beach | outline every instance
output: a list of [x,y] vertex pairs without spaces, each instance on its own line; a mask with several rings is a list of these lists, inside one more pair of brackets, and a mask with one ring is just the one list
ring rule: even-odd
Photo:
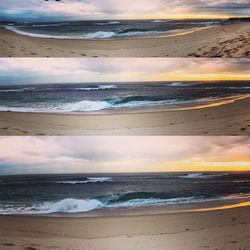
[[116,250],[129,249],[154,249],[158,250],[163,249],[171,249],[178,250],[188,249],[192,250],[205,249],[222,249],[233,250],[238,249],[245,250],[250,249],[250,241],[249,232],[250,218],[249,207],[238,207],[240,208],[203,212],[197,212],[133,216],[118,216],[94,218],[58,217],[6,216],[0,216],[0,249],[6,250],[11,249],[39,250],[48,249],[83,250],[88,249],[99,250],[118,249]]
[[12,31],[7,30],[3,28],[0,29],[0,56],[3,57],[246,57],[250,56],[249,45],[250,30],[249,32],[250,23],[244,21],[243,23],[229,24],[225,25],[208,27],[189,32],[185,32],[175,35],[126,38],[121,38],[98,40],[89,40],[79,39],[77,40],[32,37],[18,34]]
[[0,134],[3,135],[250,135],[250,98],[245,98],[224,105],[216,106],[217,105],[200,108],[185,110],[139,112],[127,113],[93,114],[69,114],[47,113],[11,112],[0,112]]

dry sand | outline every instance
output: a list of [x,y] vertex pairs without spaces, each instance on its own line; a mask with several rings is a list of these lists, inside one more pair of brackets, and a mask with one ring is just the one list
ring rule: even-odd
[[161,111],[138,113],[131,113],[103,114],[87,115],[32,113],[4,112],[0,112],[0,135],[250,135],[250,97],[224,105],[191,110]]
[[250,224],[250,207],[244,207],[217,211],[184,213],[174,214],[152,215],[118,217],[88,218],[23,217],[13,216],[0,216],[0,250],[42,250],[46,249],[81,250],[163,250],[200,250],[204,249],[219,250],[250,250],[250,236],[249,232]]
[[109,56],[116,57],[246,57],[250,56],[250,23],[240,23],[221,26],[204,29],[186,34],[174,36],[120,39],[106,40],[72,40],[44,38],[36,38],[17,34],[12,31],[8,31],[3,28],[0,29],[0,57],[79,57],[83,56],[96,57],[100,56],[105,57]]

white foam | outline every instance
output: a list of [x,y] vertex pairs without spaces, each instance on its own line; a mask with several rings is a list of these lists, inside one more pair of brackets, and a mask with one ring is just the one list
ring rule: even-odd
[[[0,207],[0,214],[40,214],[63,213],[80,213],[87,212],[102,208],[112,208],[139,207],[154,206],[169,205],[182,204],[206,201],[203,199],[198,199],[194,197],[175,198],[169,199],[157,199],[153,198],[145,199],[133,199],[126,201],[122,202],[112,203],[118,196],[111,195],[110,198],[108,196],[105,203],[97,199],[79,199],[69,198],[58,201],[52,202],[46,202],[38,204],[31,206],[24,206],[16,207],[12,206]],[[109,202],[112,204],[107,204]]]
[[61,111],[59,110],[66,112],[86,112],[102,110],[108,108],[112,106],[107,102],[105,101],[81,101],[79,102],[74,103],[70,103],[63,105],[62,105],[59,107],[54,108],[55,111]]
[[61,113],[62,112],[90,112],[103,110],[111,108],[131,108],[156,106],[165,105],[178,104],[187,103],[191,101],[166,100],[158,101],[132,101],[125,103],[118,103],[116,104],[114,99],[113,103],[112,105],[112,100],[110,101],[97,101],[83,100],[85,101],[73,102],[75,103],[58,104],[54,106],[41,106],[37,105],[36,107],[22,107],[4,106],[0,106],[0,111],[24,112],[35,112],[39,113],[42,112],[46,112],[50,113],[57,112]]
[[78,39],[82,39],[87,38],[83,35],[57,35],[45,34],[32,32],[24,31],[17,28],[19,27],[9,26],[4,26],[5,28],[6,29],[14,32],[18,34],[32,37],[43,38],[47,38],[64,39],[73,39],[71,40]]
[[172,82],[174,83],[166,84],[166,86],[181,87],[183,87],[194,86],[202,84],[197,82],[197,83],[180,82]]
[[111,181],[112,179],[112,177],[89,177],[87,178],[89,182],[102,182]]
[[[119,33],[121,34],[111,31],[99,31],[92,33],[73,35],[57,35],[43,34],[39,33],[24,31],[17,28],[19,27],[9,26],[3,26],[8,30],[10,30],[19,34],[33,37],[44,38],[66,39],[106,39],[114,37],[134,36],[150,35],[159,34],[163,34],[167,32],[151,31],[133,31],[125,33]],[[174,32],[176,31],[170,31],[172,32],[170,33]]]
[[164,23],[169,21],[167,20],[162,20],[158,19],[160,20],[153,20],[150,22],[155,23]]
[[57,202],[51,203],[46,203],[41,205],[36,208],[38,211],[38,212],[42,211],[48,213],[55,213],[59,212],[64,213],[68,213],[87,212],[101,207],[104,205],[98,200],[94,199],[88,200],[74,199],[70,198],[72,199],[65,199]]
[[146,101],[148,100],[142,101],[131,101],[127,103],[123,103],[114,105],[115,107],[120,108],[128,108],[139,107],[156,106],[164,105],[177,104],[185,103],[185,101],[179,101],[175,99],[174,100],[170,100],[152,101]]
[[99,85],[96,87],[91,87],[75,88],[75,90],[89,91],[94,90],[103,90],[114,89],[118,87],[115,85]]
[[31,108],[25,107],[18,107],[4,106],[0,106],[0,111],[4,111],[4,112],[8,111],[15,112],[46,112],[46,109]]
[[82,213],[92,211],[97,209],[106,208],[125,208],[157,206],[172,205],[190,204],[197,203],[228,200],[240,200],[249,199],[250,194],[234,194],[225,196],[208,198],[202,197],[183,197],[164,199],[155,198],[137,199],[133,199],[126,201],[115,201],[123,196],[121,193],[120,195],[110,195],[102,198],[101,200],[93,198],[94,199],[81,199],[67,198],[62,200],[51,202],[45,202],[41,203],[31,206],[25,206],[5,205],[5,206],[0,204],[0,214],[40,214],[63,213]]
[[45,38],[52,38],[65,39],[68,37],[55,37],[51,35],[41,34],[34,33],[30,32],[23,31],[17,28],[18,27],[10,26],[4,26],[5,29],[9,30],[21,35],[24,35],[32,37]]
[[107,21],[109,22],[104,22],[96,23],[96,25],[102,25],[100,26],[111,25],[120,24],[120,22],[118,21]]
[[69,199],[64,199],[59,201],[53,202],[47,202],[28,207],[17,207],[19,208],[11,207],[7,207],[1,208],[0,206],[0,214],[40,214],[61,213],[73,213],[86,212],[100,208],[104,206],[104,205],[101,201],[94,199],[90,199],[90,200],[67,198]]
[[4,90],[5,89],[1,90],[0,91],[1,92],[5,93],[6,91],[6,93],[9,92],[23,92],[23,90],[21,89],[6,89]]
[[179,176],[179,178],[194,179],[207,179],[214,178],[218,177],[227,176],[227,174],[211,174],[195,173],[191,173],[183,176]]
[[153,31],[132,31],[124,33],[116,34],[117,37],[130,36],[143,36],[150,35],[163,34],[167,32]]
[[152,198],[144,199],[133,199],[123,202],[119,202],[105,206],[108,207],[112,208],[131,207],[138,207],[155,206],[170,205],[185,204],[190,203],[207,201],[207,199],[194,197],[178,197],[180,198],[161,199]]
[[112,181],[112,178],[110,177],[88,177],[87,180],[81,181],[59,181],[56,183],[61,184],[69,184],[71,185],[80,184],[95,183],[102,182],[100,183],[104,182],[108,182]]
[[56,106],[50,106],[38,107],[40,106],[34,107],[22,107],[4,106],[0,106],[0,111],[24,112],[32,112],[41,113],[46,112],[50,113],[57,112],[87,112],[103,110],[107,108],[110,108],[111,106],[108,102],[104,101],[81,101],[79,102],[63,104],[59,104]]
[[240,89],[238,90],[243,89],[250,89],[250,87],[227,87],[230,89]]
[[37,88],[31,87],[27,87],[27,88],[13,89],[0,89],[0,92],[7,92],[5,93],[10,92],[22,92],[35,90]]
[[91,39],[98,39],[109,38],[113,37],[117,35],[117,33],[110,31],[112,32],[99,31],[98,32],[90,33],[86,34],[84,37],[84,38]]

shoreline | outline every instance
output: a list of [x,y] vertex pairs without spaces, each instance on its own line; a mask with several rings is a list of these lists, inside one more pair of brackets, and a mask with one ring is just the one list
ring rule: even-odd
[[108,38],[82,38],[72,37],[72,38],[60,36],[56,37],[51,36],[43,34],[35,33],[31,33],[23,31],[16,29],[11,29],[11,26],[4,26],[0,27],[1,28],[7,31],[9,31],[14,32],[14,33],[19,35],[26,36],[34,38],[53,39],[64,40],[70,41],[72,40],[83,41],[87,41],[89,42],[94,41],[98,42],[99,41],[117,41],[130,40],[151,39],[162,38],[180,36],[190,34],[198,31],[215,27],[221,26],[223,25],[211,25],[213,26],[205,27],[197,27],[189,29],[174,33],[175,32],[168,32],[160,34],[156,34],[141,36],[120,36],[122,37],[116,36]]
[[20,35],[14,32],[1,28],[0,33],[1,37],[0,42],[0,56],[3,57],[88,57],[218,57],[249,57],[248,46],[250,34],[249,29],[250,23],[237,23],[211,27],[186,34],[165,37],[135,38],[104,40],[91,40],[87,41],[82,39],[78,40],[39,38]]
[[250,94],[241,94],[243,95],[230,96],[213,100],[204,101],[198,100],[200,101],[189,101],[181,103],[169,104],[153,105],[149,106],[127,107],[120,107],[106,108],[94,111],[67,111],[69,112],[63,111],[24,111],[14,111],[6,107],[6,110],[0,110],[0,112],[26,113],[35,114],[43,114],[47,115],[51,114],[60,115],[77,115],[81,116],[104,115],[116,115],[123,114],[127,115],[132,114],[142,114],[158,112],[164,112],[183,111],[192,110],[205,109],[213,107],[217,107],[225,105],[234,103],[238,101],[250,98]]
[[198,109],[178,110],[168,111],[164,110],[152,112],[123,113],[111,114],[78,114],[44,113],[10,112],[6,111],[0,112],[0,135],[250,135],[250,98],[244,98],[221,106],[215,105],[211,107]]
[[250,218],[249,207],[242,207],[232,209],[217,211],[185,213],[179,214],[151,215],[127,217],[89,218],[22,217],[8,216],[0,216],[0,249],[30,249],[34,250],[55,249],[86,250],[84,249],[105,250],[117,249],[115,250],[135,249],[139,250],[152,249],[161,250],[166,249],[166,244],[169,249],[181,250],[185,249],[192,250],[204,249],[208,248],[213,249],[225,249],[229,250],[242,249],[248,250],[249,246],[249,233]]
[[[141,217],[152,216],[169,215],[186,214],[200,212],[223,211],[227,210],[240,208],[245,207],[250,207],[250,201],[246,201],[246,199],[242,198],[237,201],[233,199],[226,202],[226,200],[220,200],[206,201],[193,203],[183,204],[151,206],[133,207],[109,208],[98,208],[91,211],[85,212],[78,212],[60,213],[56,212],[54,213],[20,214],[0,214],[0,218],[3,217],[12,217],[43,218],[76,218],[83,219],[112,218]],[[197,204],[199,204],[199,208],[197,208]]]

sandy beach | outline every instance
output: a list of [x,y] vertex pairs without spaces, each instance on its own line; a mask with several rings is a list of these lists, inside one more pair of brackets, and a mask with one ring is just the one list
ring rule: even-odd
[[249,206],[231,209],[214,211],[170,214],[113,217],[87,218],[67,217],[63,218],[53,217],[36,217],[0,216],[0,249],[7,250],[11,249],[38,250],[48,249],[87,250],[91,249],[96,250],[106,250],[139,249],[137,250],[154,249],[158,250],[168,249],[181,250],[186,249],[195,250],[201,249],[234,250],[238,249],[245,250],[250,249],[250,240],[249,231],[250,219]]
[[73,40],[45,38],[36,38],[18,34],[3,28],[0,29],[0,57],[80,57],[84,56],[91,57],[248,57],[250,54],[249,48],[250,40],[250,23],[240,23],[207,28],[174,36],[137,38],[105,40]]
[[0,112],[0,135],[250,135],[250,98],[245,98],[234,102],[219,106],[211,106],[198,109],[167,111],[156,111],[140,113],[94,114],[90,115],[72,114],[38,113],[4,112]]

